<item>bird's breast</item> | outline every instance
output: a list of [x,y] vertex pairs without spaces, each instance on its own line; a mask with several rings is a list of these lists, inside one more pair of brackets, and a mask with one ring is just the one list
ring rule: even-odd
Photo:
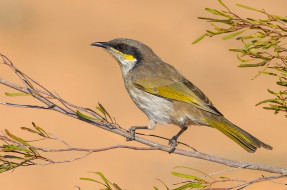
[[166,124],[171,123],[171,116],[173,112],[173,103],[170,101],[163,98],[159,97],[156,96],[135,88],[128,90],[130,96],[136,105],[148,116],[149,120],[151,120],[155,121],[160,124]]

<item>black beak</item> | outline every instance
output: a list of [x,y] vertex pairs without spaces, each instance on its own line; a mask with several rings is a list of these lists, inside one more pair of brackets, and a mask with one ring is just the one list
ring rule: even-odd
[[108,48],[109,47],[107,42],[96,42],[89,45],[94,46],[105,48]]

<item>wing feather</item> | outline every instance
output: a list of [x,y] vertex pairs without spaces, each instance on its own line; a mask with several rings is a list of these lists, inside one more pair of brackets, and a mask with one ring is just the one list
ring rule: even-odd
[[152,80],[138,81],[134,82],[135,87],[144,91],[151,94],[171,100],[183,102],[190,104],[198,108],[199,109],[212,113],[216,115],[222,115],[213,105],[206,95],[194,85],[190,82],[189,81],[181,82],[177,82],[169,80],[162,79],[160,80]]

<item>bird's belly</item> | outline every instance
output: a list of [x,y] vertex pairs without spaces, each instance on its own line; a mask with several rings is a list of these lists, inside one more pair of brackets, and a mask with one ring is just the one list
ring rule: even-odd
[[173,103],[170,101],[165,99],[142,91],[137,89],[134,89],[129,91],[129,93],[132,99],[137,106],[148,116],[149,120],[152,120],[160,124],[166,124],[171,123],[171,116],[173,112]]

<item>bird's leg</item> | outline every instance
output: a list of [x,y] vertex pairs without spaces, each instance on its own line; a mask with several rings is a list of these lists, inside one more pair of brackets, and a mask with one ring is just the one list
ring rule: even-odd
[[131,132],[131,137],[127,137],[126,140],[129,141],[135,140],[135,131],[138,129],[154,129],[156,126],[156,122],[151,120],[150,119],[149,124],[148,126],[132,126],[129,130],[130,134]]
[[129,141],[135,140],[135,131],[138,129],[149,129],[148,126],[131,126],[133,127],[129,128],[129,132],[131,133],[131,137],[126,137],[126,140]]
[[178,137],[187,129],[186,125],[185,127],[182,127],[180,131],[174,136],[170,139],[168,144],[171,146],[171,150],[168,152],[171,153],[175,151],[175,147],[176,147],[178,143],[177,142]]

